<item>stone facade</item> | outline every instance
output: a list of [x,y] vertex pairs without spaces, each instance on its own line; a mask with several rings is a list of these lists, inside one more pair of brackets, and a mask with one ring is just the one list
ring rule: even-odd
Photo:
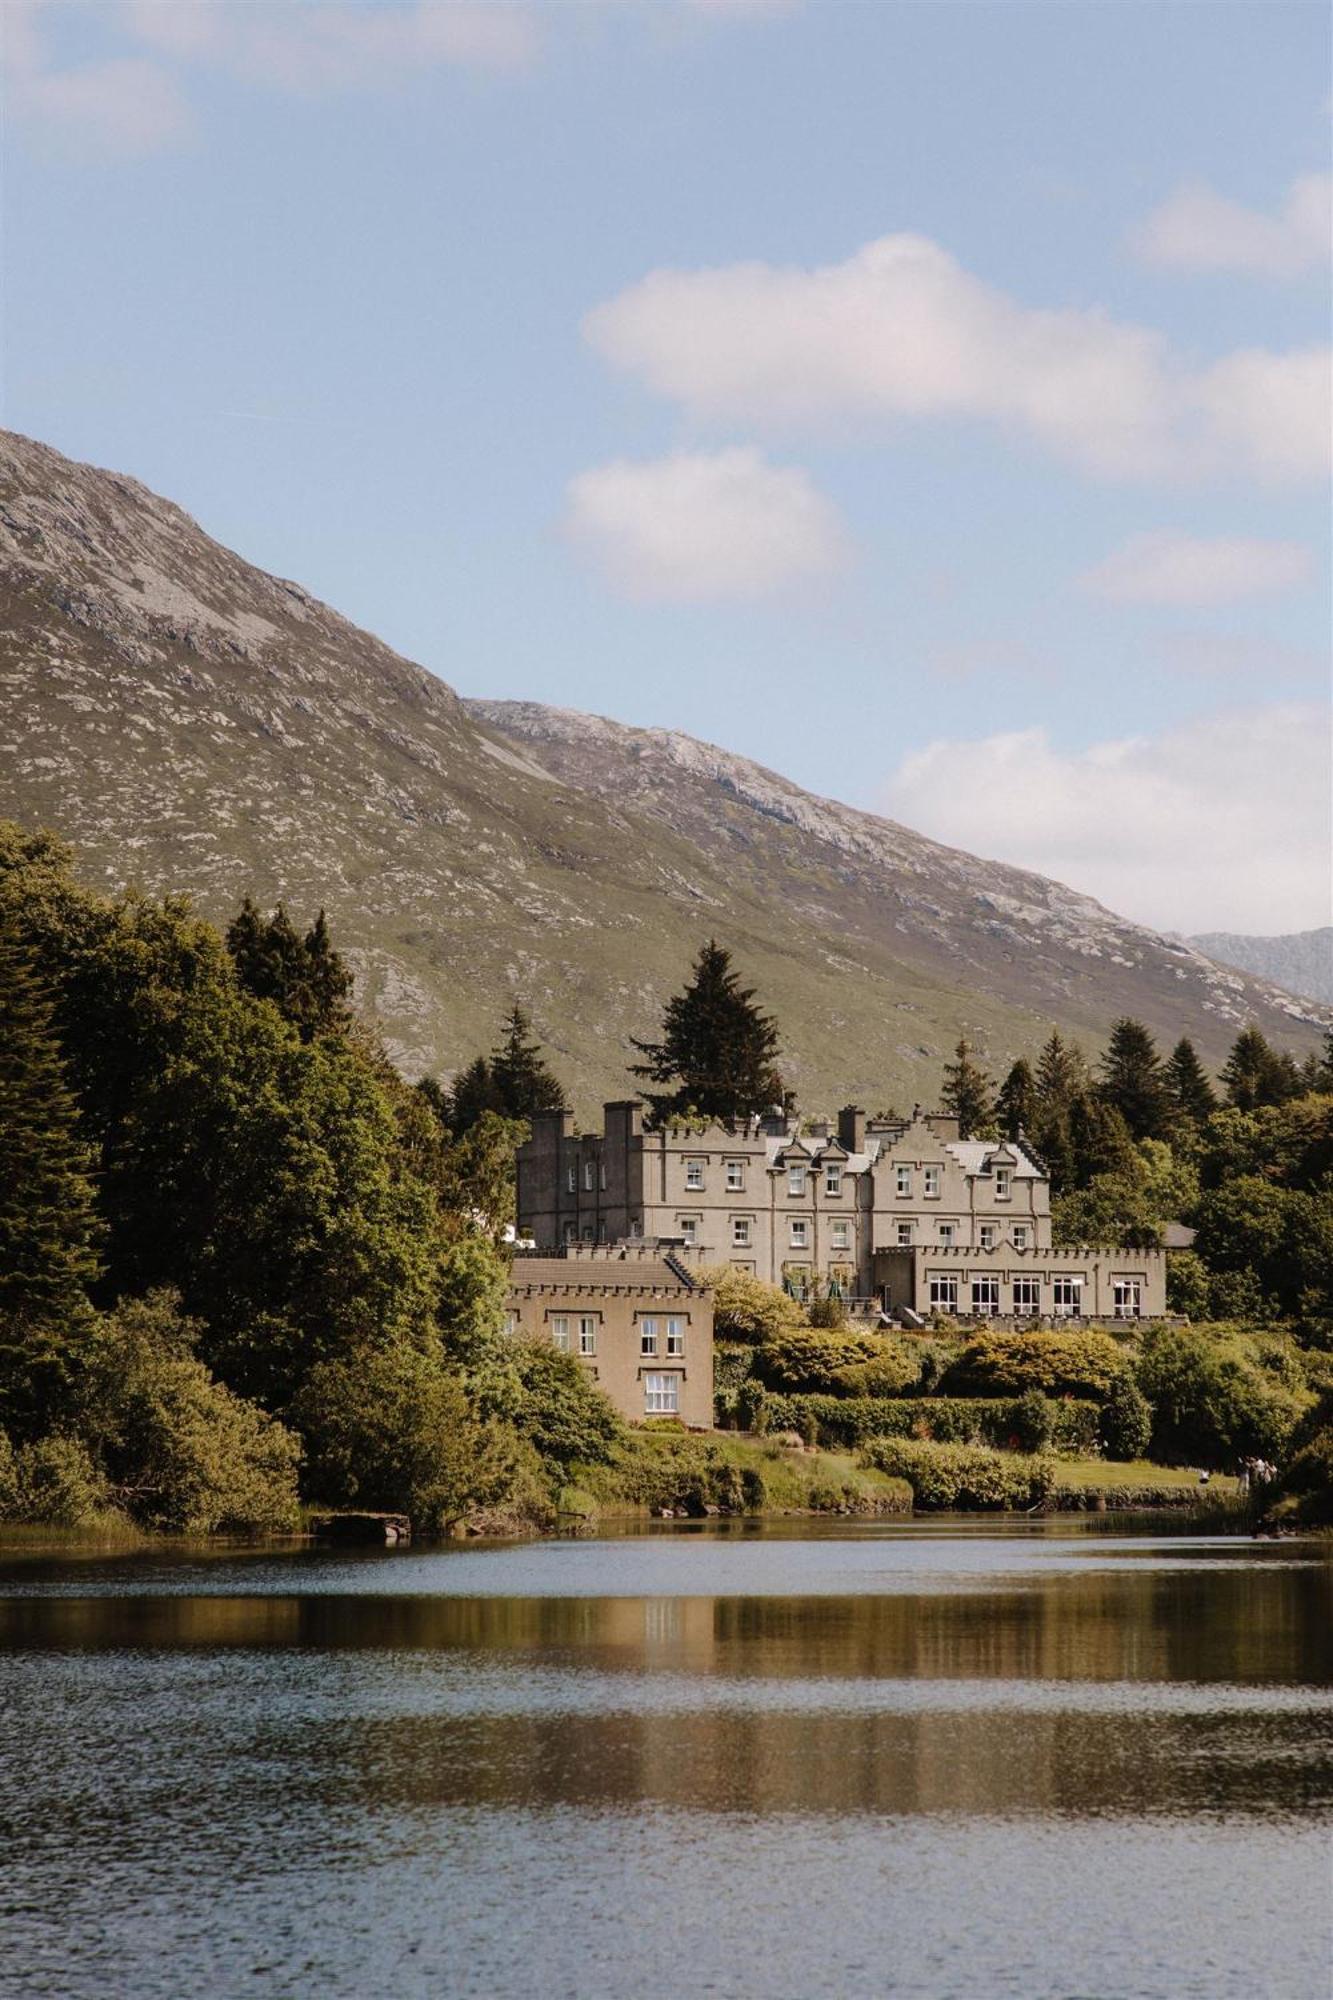
[[575,1244],[558,1254],[517,1253],[506,1300],[506,1328],[512,1336],[546,1339],[575,1357],[623,1416],[637,1422],[653,1416],[678,1417],[691,1429],[710,1429],[713,1421],[713,1309],[711,1292],[694,1278],[674,1247],[639,1242],[611,1245]]
[[873,1120],[855,1106],[840,1112],[836,1128],[817,1125],[802,1133],[781,1118],[644,1131],[640,1104],[607,1104],[602,1134],[575,1135],[569,1113],[539,1114],[518,1161],[518,1230],[544,1249],[639,1238],[672,1241],[702,1264],[735,1264],[770,1282],[804,1288],[836,1284],[845,1295],[875,1300],[892,1311],[926,1316],[931,1310],[1031,1319],[1089,1316],[1155,1317],[1165,1313],[1165,1257],[1162,1251],[1057,1250],[1052,1247],[1049,1179],[1027,1144],[959,1139],[956,1119],[916,1111],[909,1120]]

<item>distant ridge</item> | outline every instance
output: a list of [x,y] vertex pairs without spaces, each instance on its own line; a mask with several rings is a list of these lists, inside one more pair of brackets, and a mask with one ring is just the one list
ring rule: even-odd
[[1226,933],[1209,933],[1193,936],[1189,942],[1213,959],[1272,982],[1299,996],[1333,1005],[1333,925],[1317,929],[1284,935],[1266,936]]
[[213,542],[184,512],[131,479],[75,463],[37,442],[0,434],[0,812],[70,837],[93,885],[188,889],[211,916],[225,919],[246,893],[304,916],[323,904],[396,1058],[409,1073],[452,1069],[495,1041],[505,1007],[520,997],[585,1118],[602,1097],[627,1094],[628,1037],[656,1031],[661,1007],[710,931],[728,943],[784,1029],[784,1065],[803,1106],[815,1111],[857,1095],[872,1111],[934,1097],[950,1045],[965,1029],[994,1069],[1037,1047],[1054,1024],[1092,1045],[1120,1012],[1144,1017],[1164,1039],[1188,1031],[1215,1065],[1246,1020],[1298,1052],[1312,1046],[1329,1011],[1228,970],[1052,881],[942,847],[900,826],[811,795],[772,772],[694,739],[522,704],[463,703],[448,686],[310,596]]

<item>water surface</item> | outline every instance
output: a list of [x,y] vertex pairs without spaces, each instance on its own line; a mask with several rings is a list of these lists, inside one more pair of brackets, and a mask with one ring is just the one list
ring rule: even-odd
[[305,1550],[0,1556],[0,1819],[8,1835],[0,1889],[0,1983],[23,1996],[478,1995],[903,1996],[903,2000],[1240,2000],[1328,2000],[1333,1966],[1329,1889],[1333,1791],[1333,1569],[1325,1545],[1115,1532],[1081,1523],[768,1529],[721,1523],[593,1541],[354,1554]]

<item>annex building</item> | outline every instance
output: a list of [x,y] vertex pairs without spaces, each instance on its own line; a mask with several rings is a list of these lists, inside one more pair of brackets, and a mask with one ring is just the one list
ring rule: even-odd
[[1027,1320],[1157,1317],[1165,1313],[1165,1251],[1052,1247],[1049,1176],[1026,1143],[960,1140],[955,1118],[916,1110],[909,1120],[872,1119],[851,1105],[831,1124],[798,1125],[781,1117],[646,1131],[638,1101],[607,1103],[601,1134],[576,1134],[570,1112],[538,1113],[518,1158],[518,1230],[543,1251],[612,1245],[626,1239],[674,1243],[690,1264],[731,1264],[799,1292],[833,1286],[911,1323],[935,1313]]

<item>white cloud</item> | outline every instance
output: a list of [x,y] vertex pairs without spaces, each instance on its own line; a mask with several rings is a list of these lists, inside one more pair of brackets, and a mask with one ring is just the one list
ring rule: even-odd
[[1235,355],[1201,371],[1173,354],[1163,334],[1116,320],[1100,309],[1029,308],[968,273],[942,248],[921,236],[893,235],[871,242],[841,264],[805,269],[750,263],[697,271],[657,270],[586,315],[584,333],[601,356],[704,421],[848,428],[868,420],[971,419],[997,424],[1100,476],[1146,479],[1226,471],[1275,479],[1305,478],[1328,464],[1329,367],[1326,353]]
[[711,453],[680,453],[649,462],[616,461],[588,470],[570,482],[565,526],[573,542],[594,560],[616,587],[632,597],[653,600],[696,601],[767,596],[836,571],[848,560],[849,549],[839,515],[801,469],[773,467],[753,448],[733,448]]
[[40,9],[24,0],[6,0],[4,15],[4,109],[20,125],[75,156],[142,156],[179,143],[191,133],[192,119],[187,100],[173,77],[158,64],[138,56],[115,57],[63,68],[49,66],[40,33]]
[[1311,551],[1303,544],[1233,537],[1202,538],[1167,530],[1135,535],[1082,577],[1079,586],[1094,597],[1114,603],[1177,606],[1215,605],[1286,590],[1306,581],[1312,570]]
[[1160,266],[1198,272],[1236,272],[1278,278],[1296,277],[1327,264],[1333,251],[1333,176],[1309,173],[1294,180],[1279,211],[1268,215],[1222,196],[1205,184],[1195,181],[1176,190],[1138,226],[1130,238],[1139,256]]
[[1115,911],[1163,929],[1279,932],[1327,924],[1333,895],[1331,868],[1329,716],[1320,705],[1294,704],[1229,711],[1190,722],[1164,734],[1098,743],[1080,752],[1062,752],[1041,727],[972,741],[938,741],[905,758],[889,782],[883,806],[893,817],[945,842],[1038,871],[1092,894]]

